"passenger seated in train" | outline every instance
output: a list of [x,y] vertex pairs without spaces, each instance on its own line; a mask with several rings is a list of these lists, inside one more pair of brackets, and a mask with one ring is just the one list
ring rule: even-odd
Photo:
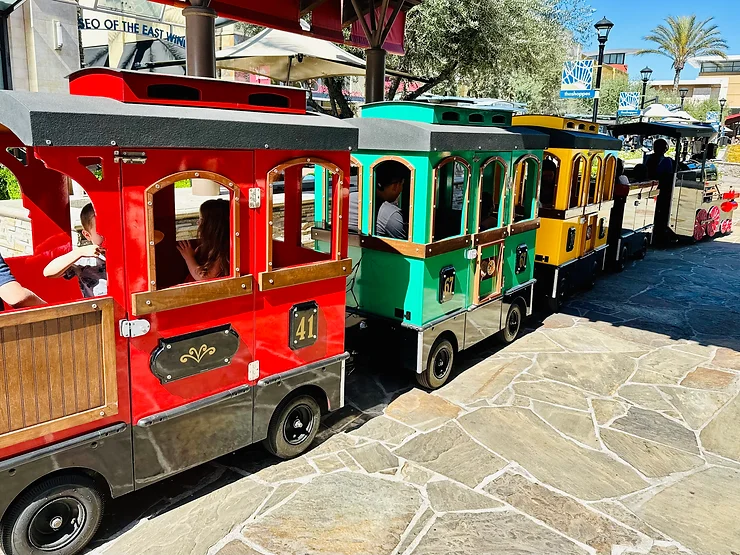
[[199,281],[223,277],[230,275],[230,203],[223,199],[212,199],[203,203],[200,208],[200,217],[198,225],[198,244],[194,249],[190,241],[178,241],[178,248],[186,263],[192,280]]
[[542,165],[542,172],[540,194],[540,207],[552,208],[555,200],[554,196],[555,194],[556,180],[557,166],[551,159],[545,158]]
[[629,187],[630,183],[628,178],[625,174],[624,164],[622,160],[618,158],[617,160],[616,167],[614,194],[615,197],[626,197],[629,193]]
[[653,154],[647,156],[645,163],[646,172],[648,180],[659,180],[662,176],[673,174],[673,164],[671,160],[665,156],[668,149],[668,143],[663,139],[656,139],[653,144]]
[[39,298],[36,294],[24,287],[16,280],[7,264],[1,254],[0,257],[0,298],[4,303],[13,308],[24,308],[43,305],[44,301]]
[[104,237],[97,232],[96,214],[92,203],[88,203],[82,210],[80,214],[80,221],[83,229],[81,234],[92,244],[76,248],[52,260],[45,268],[43,273],[45,277],[54,278],[62,277],[67,280],[78,278],[80,289],[84,297],[88,298],[107,294],[107,275],[104,242]]
[[498,223],[498,214],[494,203],[493,196],[489,193],[485,191],[481,193],[480,210],[480,218],[479,231],[483,231],[497,227]]
[[376,170],[376,235],[398,239],[408,239],[408,225],[404,217],[402,209],[398,206],[397,201],[403,190],[409,170],[403,164],[393,161],[388,161],[378,166]]

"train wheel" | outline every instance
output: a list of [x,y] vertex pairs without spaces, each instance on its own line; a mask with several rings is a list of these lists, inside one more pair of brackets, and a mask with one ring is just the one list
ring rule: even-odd
[[621,273],[626,267],[629,255],[629,251],[627,246],[623,246],[620,255],[619,260],[617,261],[616,270]]
[[551,312],[555,313],[559,312],[565,299],[566,293],[566,287],[567,283],[565,278],[561,278],[558,283],[557,289],[555,297],[548,297],[548,307]]
[[635,254],[636,258],[641,260],[645,258],[647,254],[649,243],[647,238],[644,238],[643,241],[641,249]]
[[523,319],[523,312],[520,303],[515,303],[510,306],[504,327],[500,333],[500,337],[503,343],[508,344],[516,340],[521,330]]
[[315,438],[319,428],[321,411],[317,401],[309,395],[301,395],[292,399],[279,410],[273,418],[268,431],[268,436],[264,442],[266,449],[277,457],[284,459],[289,459],[297,457],[307,450]]
[[68,475],[52,477],[44,480],[31,488],[16,500],[3,521],[2,532],[3,546],[7,555],[38,555],[52,553],[56,555],[74,555],[82,551],[96,533],[102,519],[105,501],[103,496],[93,480],[85,476]]
[[453,367],[455,355],[455,350],[452,344],[448,339],[442,338],[438,338],[433,346],[428,359],[427,366],[422,372],[416,374],[417,382],[423,387],[429,389],[437,389],[443,386],[449,378]]

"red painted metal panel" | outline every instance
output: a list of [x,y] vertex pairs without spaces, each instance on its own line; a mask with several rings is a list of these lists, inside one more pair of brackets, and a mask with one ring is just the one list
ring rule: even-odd
[[304,114],[306,110],[306,95],[303,89],[210,79],[116,70],[108,68],[86,68],[70,75],[70,92],[75,95],[108,97],[126,103],[204,107],[278,113],[295,113]]
[[[122,211],[118,167],[113,161],[112,148],[101,148],[37,147],[33,154],[47,167],[47,175],[66,175],[78,182],[84,187],[96,209],[98,230],[105,238],[108,279],[108,296],[114,299],[114,316],[116,321],[127,317],[124,304],[127,294],[127,285],[124,273],[124,251]],[[26,452],[44,445],[58,442],[118,422],[130,422],[128,354],[127,340],[116,334],[116,354],[119,410],[117,415],[101,419],[89,424],[62,431],[0,450],[0,459]],[[9,263],[19,281],[53,304],[81,299],[79,287],[75,280],[49,279],[43,277],[43,268],[48,261],[48,253],[38,253],[38,245],[34,239],[36,250],[33,256],[22,259],[9,259]],[[31,198],[39,199],[30,206],[32,221],[35,214],[41,230],[57,231],[56,239],[61,239],[60,221],[66,228],[66,248],[69,248],[69,200],[66,194],[55,188],[56,178],[50,182],[40,179],[28,182],[23,192]],[[100,158],[105,178],[99,182],[80,162],[80,158]],[[57,223],[50,225],[48,220],[40,216],[42,205],[47,217],[57,219]],[[41,200],[49,192],[48,205]]]
[[[406,16],[405,12],[400,12],[389,33],[383,46],[390,53],[398,55],[405,55],[405,50],[404,41]],[[352,25],[349,43],[360,48],[369,48],[369,44],[366,38],[360,22],[356,21]],[[386,24],[392,15],[392,10],[389,9],[386,15]],[[364,16],[369,28],[370,26],[370,14]],[[380,8],[376,8],[376,17],[380,18]]]

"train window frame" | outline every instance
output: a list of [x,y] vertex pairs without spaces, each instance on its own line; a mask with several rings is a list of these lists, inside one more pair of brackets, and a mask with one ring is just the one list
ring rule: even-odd
[[[369,184],[372,190],[369,196],[368,208],[366,210],[369,222],[368,231],[368,235],[386,241],[398,241],[406,243],[413,243],[414,217],[414,202],[416,175],[416,168],[407,160],[402,157],[394,155],[387,155],[377,159],[369,166]],[[406,239],[399,239],[376,234],[376,213],[375,209],[376,199],[376,181],[375,176],[376,168],[381,164],[389,161],[394,161],[402,164],[410,171],[408,191],[409,205],[408,231]],[[406,194],[406,190],[401,194]]]
[[538,202],[541,202],[542,176],[544,161],[548,159],[554,162],[556,166],[556,170],[554,179],[553,200],[551,206],[542,206],[542,208],[551,209],[556,209],[558,202],[559,182],[561,177],[562,161],[559,157],[549,152],[544,152],[543,159],[540,168],[540,180],[538,198]]
[[[352,167],[357,167],[357,192],[358,196],[357,217],[357,230],[348,229],[350,234],[362,234],[364,218],[363,217],[363,208],[364,204],[363,200],[364,190],[364,171],[363,164],[358,159],[351,155],[350,160],[350,190],[351,188],[351,175]],[[349,212],[347,217],[349,220]]]
[[[241,190],[233,181],[218,173],[202,170],[186,170],[166,176],[145,188],[144,196],[147,267],[147,290],[131,294],[133,316],[139,316],[169,310],[185,308],[213,301],[241,296],[252,293],[252,275],[241,273],[241,251],[240,200]],[[207,179],[217,183],[230,191],[230,275],[193,282],[186,282],[159,289],[156,280],[156,242],[154,219],[154,202],[156,194],[174,186],[176,182],[189,179]]]
[[[589,158],[588,171],[586,176],[587,180],[586,182],[587,186],[583,188],[582,204],[585,206],[596,204],[599,202],[600,190],[603,186],[604,174],[604,159],[601,153],[595,153]],[[596,181],[594,185],[593,201],[591,197],[591,180],[593,176],[594,162],[598,162],[598,170],[595,177]]]
[[[569,174],[570,179],[569,188],[569,195],[567,201],[567,209],[572,209],[583,205],[581,203],[584,182],[586,174],[585,169],[588,165],[588,158],[580,152],[572,159],[571,166],[571,170]],[[575,178],[577,174],[576,169],[576,164],[581,161],[584,163],[584,171],[581,173],[578,185],[579,189],[575,198],[575,204],[573,203],[574,199],[573,188]]]
[[604,160],[604,168],[605,168],[601,191],[601,196],[598,202],[601,202],[613,200],[613,194],[616,177],[617,157],[609,153]]
[[475,212],[476,218],[474,223],[475,227],[475,233],[481,233],[489,230],[480,230],[481,216],[481,203],[484,184],[484,176],[486,170],[490,164],[499,164],[502,168],[502,177],[499,185],[499,202],[497,224],[493,229],[499,229],[505,226],[504,216],[507,182],[509,175],[509,169],[504,158],[497,156],[492,156],[485,161],[479,168],[479,178]]
[[[539,201],[539,194],[541,178],[542,166],[540,159],[536,156],[532,154],[525,154],[517,159],[513,165],[513,179],[511,195],[510,223],[515,224],[521,222],[525,222],[536,218],[537,212],[537,205]],[[523,170],[532,161],[536,166],[534,181],[534,186],[533,197],[530,204],[530,211],[528,215],[519,220],[515,220],[515,209],[520,189],[520,181],[524,176]],[[527,183],[523,183],[521,189],[522,201],[524,202],[526,193]]]
[[[343,248],[341,226],[332,226],[331,235],[331,247],[326,259],[287,265],[273,270],[273,183],[278,180],[279,176],[289,168],[311,164],[322,167],[327,173],[327,177],[334,174],[338,176],[338,183],[344,183],[346,173],[337,165],[325,159],[313,157],[298,157],[286,161],[274,167],[267,172],[266,186],[267,190],[265,206],[265,239],[266,243],[264,265],[265,270],[258,273],[258,286],[260,291],[265,291],[339,277],[346,276],[351,268],[351,260],[341,258]],[[339,202],[332,217],[341,220],[343,216],[343,203]]]
[[[429,244],[434,244],[462,237],[468,234],[469,229],[468,226],[469,221],[468,216],[470,197],[470,190],[472,179],[472,166],[463,158],[459,156],[448,156],[439,161],[433,168],[432,177],[432,195],[429,213],[429,227],[427,239]],[[449,164],[453,164],[453,173],[454,171],[454,164],[460,162],[465,168],[467,175],[464,183],[465,189],[462,200],[463,204],[461,215],[460,233],[435,240],[434,237],[435,233],[437,199],[438,189],[438,180],[441,169]]]

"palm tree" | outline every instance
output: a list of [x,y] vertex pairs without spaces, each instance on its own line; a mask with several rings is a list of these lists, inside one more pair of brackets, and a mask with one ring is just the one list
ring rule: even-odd
[[674,93],[678,94],[680,75],[687,61],[691,58],[706,55],[716,55],[726,59],[727,43],[721,36],[717,25],[712,23],[713,17],[698,22],[695,15],[678,17],[670,16],[666,18],[667,26],[662,24],[653,29],[643,40],[656,43],[657,48],[640,50],[636,54],[656,54],[663,55],[672,59],[675,72],[674,83]]

